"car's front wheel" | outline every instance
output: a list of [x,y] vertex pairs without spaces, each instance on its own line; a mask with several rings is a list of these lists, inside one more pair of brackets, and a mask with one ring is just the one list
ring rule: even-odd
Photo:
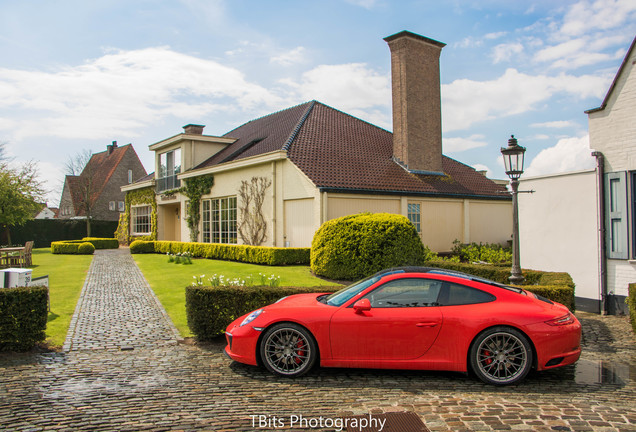
[[300,376],[308,372],[314,365],[318,356],[317,345],[309,331],[303,327],[293,323],[282,323],[273,326],[266,330],[261,340],[260,349],[261,358],[265,367],[270,371],[277,374],[290,377]]
[[504,327],[493,327],[481,333],[472,344],[470,352],[470,361],[472,369],[479,379],[487,383],[497,385],[506,385],[515,383],[525,378],[532,366],[533,360],[533,354],[531,346],[526,336],[514,328]]

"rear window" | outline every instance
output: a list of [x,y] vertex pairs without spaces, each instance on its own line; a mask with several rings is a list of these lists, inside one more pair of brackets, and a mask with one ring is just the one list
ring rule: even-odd
[[472,304],[487,303],[496,300],[495,296],[489,293],[473,288],[453,283],[445,284],[438,299],[438,303],[443,306],[465,305]]

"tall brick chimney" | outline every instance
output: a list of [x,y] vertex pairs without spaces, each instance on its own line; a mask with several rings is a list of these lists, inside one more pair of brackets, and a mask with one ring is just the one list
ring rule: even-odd
[[393,155],[395,160],[411,172],[426,174],[443,175],[442,158],[442,139],[439,59],[441,51],[445,44],[407,31],[403,31],[383,39],[388,43],[391,53],[393,124]]

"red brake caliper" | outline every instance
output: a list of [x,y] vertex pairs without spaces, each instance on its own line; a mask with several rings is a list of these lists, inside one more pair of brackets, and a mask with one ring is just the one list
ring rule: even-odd
[[[296,346],[298,349],[296,352],[296,354],[300,357],[304,356],[306,355],[306,351],[301,348],[303,348],[303,344],[301,340],[298,340]],[[295,360],[297,364],[301,363],[302,361],[301,359],[297,357]]]

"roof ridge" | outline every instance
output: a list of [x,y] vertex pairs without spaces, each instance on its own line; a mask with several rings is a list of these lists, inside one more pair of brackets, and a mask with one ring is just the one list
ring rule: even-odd
[[231,137],[230,133],[249,124],[286,111],[291,110],[297,107],[307,104],[311,103],[313,101],[309,101],[305,102],[290,107],[284,108],[279,110],[262,116],[248,121],[234,128],[226,133],[221,136],[223,137]]
[[375,128],[388,133],[393,134],[393,132],[389,130],[356,116],[331,106],[323,103],[319,101],[316,101],[316,103],[321,105],[332,110],[354,119],[358,121],[362,122]]
[[317,102],[316,100],[312,100],[309,106],[305,112],[296,125],[294,129],[281,149],[288,152],[292,143],[295,139],[308,117],[312,111]]

